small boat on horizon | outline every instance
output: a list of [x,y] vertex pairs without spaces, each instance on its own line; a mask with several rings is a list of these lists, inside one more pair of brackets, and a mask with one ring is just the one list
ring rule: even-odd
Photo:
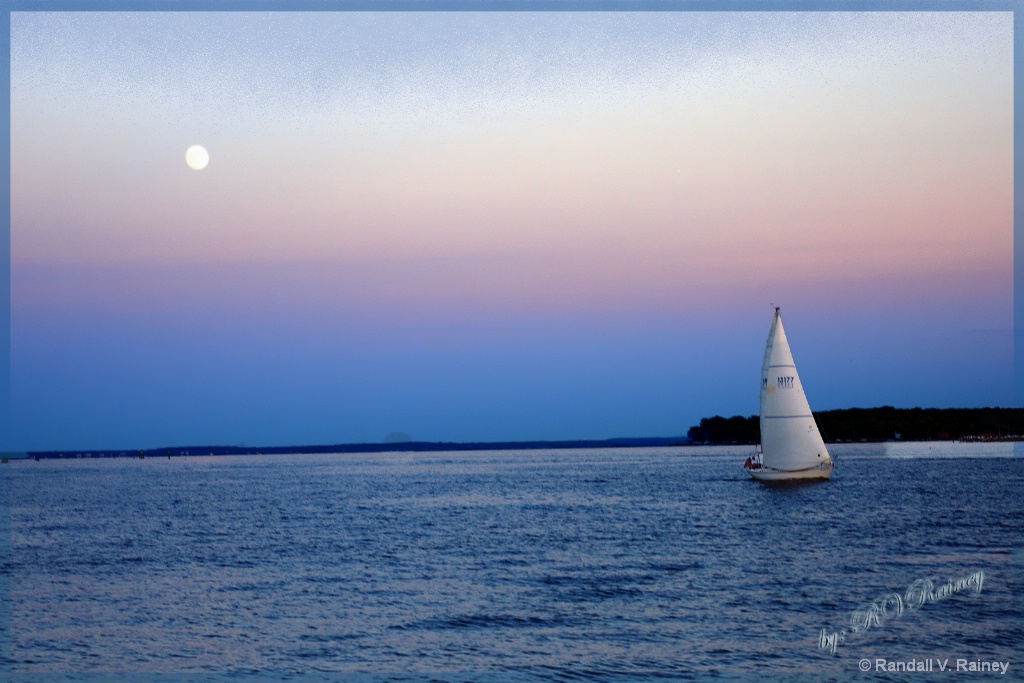
[[760,399],[760,427],[761,441],[759,451],[747,459],[743,466],[748,475],[760,481],[829,480],[834,466],[814,418],[798,375],[782,322],[779,307],[776,306],[767,341],[761,376]]

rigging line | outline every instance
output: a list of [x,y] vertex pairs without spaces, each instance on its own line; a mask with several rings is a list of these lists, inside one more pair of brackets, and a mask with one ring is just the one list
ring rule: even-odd
[[811,416],[814,421],[822,437],[823,442],[828,443],[827,435],[826,435],[824,430],[821,424],[813,414]]

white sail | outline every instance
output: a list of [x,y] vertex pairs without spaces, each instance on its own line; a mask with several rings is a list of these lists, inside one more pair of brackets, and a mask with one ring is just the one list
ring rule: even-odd
[[795,366],[778,308],[776,308],[768,337],[762,370],[760,396],[760,422],[762,455],[761,464],[767,470],[793,472],[830,464],[831,459],[813,417]]

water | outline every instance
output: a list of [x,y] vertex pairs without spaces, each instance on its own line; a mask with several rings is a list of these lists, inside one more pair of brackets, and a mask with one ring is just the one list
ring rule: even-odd
[[[1015,649],[1022,640],[1020,558],[1024,464],[1006,444],[872,444],[833,448],[838,464],[831,482],[777,488],[749,481],[739,468],[749,449],[732,447],[599,450],[14,461],[2,470],[10,485],[10,635],[6,670],[18,680],[105,680],[103,672],[212,674],[310,680],[336,672],[408,679],[632,680],[758,677],[819,680],[859,678],[858,661],[936,658],[1009,661],[1011,679],[1024,664]],[[930,577],[937,585],[984,571],[982,592],[965,590],[852,633],[850,619],[856,608]],[[821,646],[821,631],[846,634],[834,653]],[[921,680],[929,674],[895,674],[885,680]]]

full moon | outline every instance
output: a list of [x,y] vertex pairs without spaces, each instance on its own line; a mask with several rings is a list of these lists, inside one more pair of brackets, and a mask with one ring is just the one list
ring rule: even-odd
[[209,154],[205,148],[199,145],[192,145],[186,150],[185,157],[186,162],[189,167],[197,171],[205,168],[209,162]]

